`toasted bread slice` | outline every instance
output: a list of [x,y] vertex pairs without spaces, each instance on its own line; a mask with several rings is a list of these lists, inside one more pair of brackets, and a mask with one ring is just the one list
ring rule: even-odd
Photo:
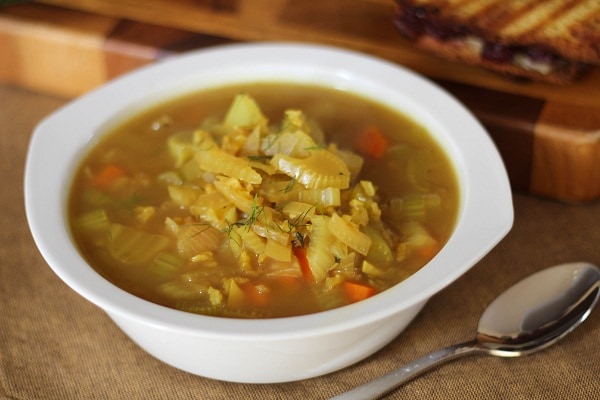
[[395,24],[404,35],[414,40],[417,45],[445,58],[482,66],[512,75],[559,83],[565,83],[575,78],[584,68],[586,64],[600,64],[600,0],[397,0],[398,10]]

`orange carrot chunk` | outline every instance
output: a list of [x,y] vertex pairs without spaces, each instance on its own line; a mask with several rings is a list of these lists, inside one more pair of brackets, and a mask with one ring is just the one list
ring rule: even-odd
[[314,277],[310,268],[309,262],[306,253],[306,249],[303,247],[294,247],[293,252],[294,256],[298,259],[302,273],[305,279],[309,280],[310,282],[314,282]]
[[389,146],[389,140],[377,126],[369,126],[362,131],[355,140],[355,148],[360,154],[375,158],[382,158],[385,154]]
[[92,185],[99,188],[104,189],[108,189],[115,181],[117,179],[125,175],[125,171],[121,167],[114,165],[107,165],[102,169],[93,177],[92,181]]
[[344,281],[342,284],[343,290],[347,297],[351,302],[357,302],[363,300],[372,296],[378,293],[376,289],[368,285],[355,282],[348,281]]
[[245,284],[241,286],[246,298],[251,305],[255,307],[264,307],[268,305],[271,301],[271,297],[268,291],[264,291],[260,289],[260,286],[256,286],[249,283],[250,284]]

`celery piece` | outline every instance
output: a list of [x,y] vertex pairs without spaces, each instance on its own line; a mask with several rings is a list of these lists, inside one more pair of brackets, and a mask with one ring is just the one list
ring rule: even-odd
[[441,197],[439,193],[429,193],[431,194],[424,195],[424,201],[428,209],[434,209],[439,210],[441,207],[442,201]]
[[350,172],[343,160],[331,152],[321,149],[309,153],[309,157],[301,158],[290,157],[284,154],[278,153],[271,159],[270,163],[283,173],[295,179],[307,189],[322,189],[332,187],[342,189],[348,188],[350,183]]
[[164,236],[149,233],[119,224],[112,224],[110,231],[110,236],[109,251],[112,256],[123,263],[130,264],[142,264],[149,263],[157,254],[168,246],[170,239]]
[[412,219],[423,220],[426,215],[426,207],[425,198],[419,194],[405,196],[403,200],[403,214],[405,218]]
[[152,275],[162,281],[165,281],[172,278],[174,274],[178,271],[183,264],[183,260],[178,257],[177,256],[167,252],[159,252],[154,258],[151,263],[149,268]]
[[93,189],[89,189],[84,191],[83,196],[84,201],[89,205],[97,207],[101,207],[106,205],[112,202],[114,200],[110,196],[99,190]]
[[384,267],[390,264],[394,258],[392,251],[389,246],[384,237],[379,231],[369,226],[365,226],[360,228],[362,232],[368,235],[371,240],[371,245],[367,254],[366,257],[368,261],[380,267]]
[[341,194],[340,189],[331,187],[322,189],[300,190],[297,193],[297,200],[310,204],[314,204],[319,207],[327,207],[331,206],[335,207],[341,205]]
[[82,231],[89,232],[107,231],[110,227],[110,221],[107,214],[106,210],[102,209],[98,209],[84,214],[77,218],[76,222],[76,226],[82,230]]

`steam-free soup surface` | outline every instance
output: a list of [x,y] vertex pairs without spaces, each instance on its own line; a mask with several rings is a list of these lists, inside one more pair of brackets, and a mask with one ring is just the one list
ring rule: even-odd
[[104,135],[91,149],[77,170],[70,194],[70,224],[81,253],[98,272],[124,290],[155,303],[190,312],[223,317],[266,318],[314,313],[367,299],[407,278],[430,260],[448,240],[455,223],[459,201],[456,177],[448,158],[421,125],[381,104],[338,90],[273,83],[219,88],[168,101],[131,117]]

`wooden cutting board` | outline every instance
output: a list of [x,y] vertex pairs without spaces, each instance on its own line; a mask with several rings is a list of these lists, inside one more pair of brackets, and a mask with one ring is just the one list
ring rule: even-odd
[[392,22],[394,11],[394,0],[177,0],[45,0],[0,8],[0,82],[67,97],[75,97],[123,73],[171,55],[194,49],[239,41],[295,41],[333,45],[365,52],[400,64],[430,77],[466,104],[487,128],[504,159],[514,189],[567,202],[579,203],[598,199],[600,195],[600,68],[595,68],[575,83],[565,86],[516,82],[483,70],[442,60],[416,50],[396,32]]

